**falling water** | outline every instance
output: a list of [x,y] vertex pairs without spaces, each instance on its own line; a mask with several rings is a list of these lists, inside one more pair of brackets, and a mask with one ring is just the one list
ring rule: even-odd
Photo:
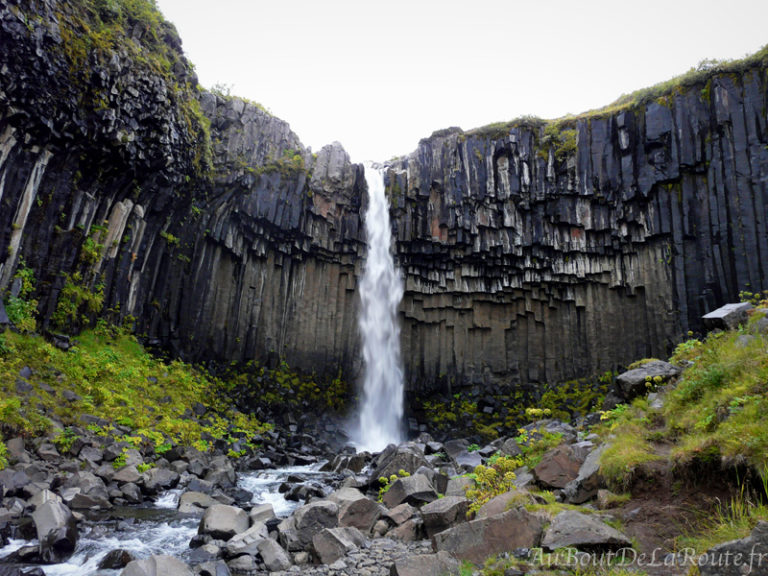
[[365,218],[368,253],[363,276],[360,284],[361,310],[359,323],[363,344],[364,378],[363,396],[356,442],[362,449],[374,451],[381,450],[390,443],[399,443],[402,439],[403,393],[403,377],[400,355],[399,328],[397,320],[397,309],[403,295],[402,279],[394,264],[390,251],[391,233],[388,202],[385,193],[382,172],[370,165],[365,165],[365,175],[369,193],[369,203]]

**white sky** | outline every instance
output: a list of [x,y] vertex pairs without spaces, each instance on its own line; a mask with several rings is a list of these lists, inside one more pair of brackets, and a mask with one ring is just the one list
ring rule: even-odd
[[225,84],[233,94],[259,102],[288,123],[304,143],[316,150],[335,140],[342,142],[354,161],[383,160],[415,150],[418,140],[444,127],[457,126],[468,129],[529,114],[549,119],[600,107],[625,94],[681,74],[705,58],[740,58],[768,44],[768,0],[486,0],[156,0],[161,10],[178,27],[187,56],[195,65],[202,85]]

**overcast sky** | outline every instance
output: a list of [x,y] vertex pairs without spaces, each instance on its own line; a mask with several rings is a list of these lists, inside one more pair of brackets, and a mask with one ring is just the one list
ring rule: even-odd
[[419,139],[447,126],[470,128],[531,114],[548,119],[604,106],[623,94],[663,81],[684,72],[705,58],[739,58],[768,44],[768,0],[525,0],[167,0],[156,0],[162,12],[178,27],[187,56],[195,65],[202,85],[227,84],[233,94],[260,102],[274,114],[288,122],[304,143],[315,150],[335,140],[342,142],[355,161],[383,160],[413,151]]

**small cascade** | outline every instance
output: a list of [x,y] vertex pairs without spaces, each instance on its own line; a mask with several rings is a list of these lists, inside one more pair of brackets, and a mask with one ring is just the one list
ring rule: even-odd
[[400,333],[397,315],[397,310],[403,295],[403,281],[395,265],[390,249],[392,235],[390,226],[389,207],[385,192],[383,173],[370,165],[365,165],[365,175],[369,193],[369,202],[365,217],[365,224],[368,252],[363,275],[360,284],[361,310],[359,324],[363,346],[364,376],[363,397],[355,439],[359,448],[377,452],[389,444],[402,442],[403,390],[403,375],[400,351]]

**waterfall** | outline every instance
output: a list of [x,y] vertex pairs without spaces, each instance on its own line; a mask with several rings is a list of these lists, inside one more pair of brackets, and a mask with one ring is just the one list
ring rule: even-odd
[[382,172],[371,165],[365,165],[365,174],[369,195],[369,203],[365,216],[365,224],[368,252],[362,279],[360,283],[361,311],[359,323],[363,346],[364,374],[363,396],[358,425],[356,442],[361,449],[373,451],[381,450],[391,443],[399,443],[402,439],[403,393],[403,374],[401,364],[397,309],[403,295],[403,283],[390,251],[391,233],[388,202],[386,197]]

